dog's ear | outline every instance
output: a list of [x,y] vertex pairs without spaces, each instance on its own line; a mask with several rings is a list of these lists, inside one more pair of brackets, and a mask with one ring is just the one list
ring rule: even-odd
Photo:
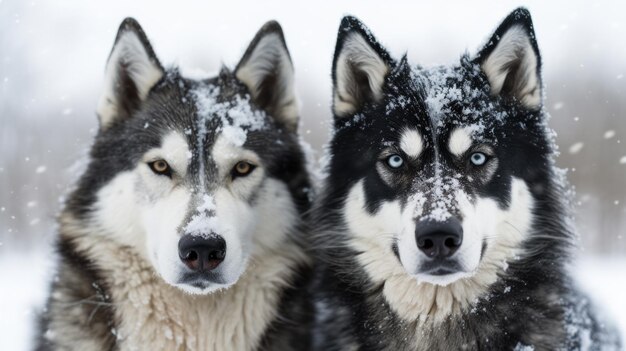
[[391,68],[393,61],[388,53],[374,37],[365,25],[356,18],[351,16],[346,16],[342,20],[339,28],[332,69],[333,89],[333,111],[336,117],[343,117],[348,116],[357,111],[367,102],[378,102],[382,97],[384,80]]
[[526,8],[517,8],[501,24],[484,47],[478,54],[475,60],[479,63],[490,84],[492,94],[514,98],[527,108],[535,110],[541,108],[542,102],[541,60],[530,14]]
[[101,128],[105,129],[116,121],[130,118],[146,98],[150,90],[164,76],[164,70],[158,60],[143,31],[135,19],[127,18],[120,25],[115,41],[106,66],[106,72],[103,91],[98,104],[97,111],[100,121]]
[[258,31],[235,70],[236,78],[247,86],[253,99],[257,105],[265,110],[277,121],[291,131],[297,131],[299,113],[295,90],[293,65],[286,44],[282,29],[277,21],[269,21]]

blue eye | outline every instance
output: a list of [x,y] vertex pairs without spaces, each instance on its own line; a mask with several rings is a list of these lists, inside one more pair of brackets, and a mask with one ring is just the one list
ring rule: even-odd
[[388,166],[394,169],[400,168],[403,165],[404,161],[402,157],[396,154],[393,154],[387,158],[387,162]]
[[476,153],[472,153],[470,157],[470,161],[476,166],[481,166],[485,164],[487,160],[487,156],[483,153],[479,152],[474,152]]

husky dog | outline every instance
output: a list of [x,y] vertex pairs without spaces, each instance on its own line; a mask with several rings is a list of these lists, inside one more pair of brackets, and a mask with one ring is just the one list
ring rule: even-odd
[[97,108],[100,124],[87,168],[69,197],[59,219],[59,269],[43,316],[39,350],[209,350],[308,349],[311,311],[305,285],[311,275],[310,263],[302,242],[304,214],[310,206],[308,176],[305,159],[297,134],[298,108],[294,93],[294,72],[280,25],[269,21],[256,36],[233,72],[223,68],[217,77],[201,80],[184,79],[175,68],[164,70],[136,20],[126,19],[121,25],[106,67],[105,86]]
[[554,165],[555,147],[543,105],[541,61],[530,16],[526,9],[517,9],[504,20],[484,47],[475,56],[463,55],[458,64],[431,68],[411,66],[405,57],[396,62],[360,21],[346,16],[340,25],[333,65],[334,133],[329,145],[324,187],[315,209],[321,230],[317,245],[321,268],[317,279],[316,322],[314,339],[319,350],[494,350],[531,349],[538,350],[619,348],[619,338],[597,316],[586,297],[576,291],[565,270],[573,239],[566,188],[561,172]]

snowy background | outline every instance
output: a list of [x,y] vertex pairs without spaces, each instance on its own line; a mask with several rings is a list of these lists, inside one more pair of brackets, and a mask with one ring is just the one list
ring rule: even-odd
[[183,2],[127,1],[90,2],[77,0],[36,1],[0,0],[0,350],[27,350],[33,315],[45,297],[52,259],[48,245],[54,235],[54,217],[97,128],[95,110],[106,60],[119,24],[126,15],[138,18],[163,63],[180,65],[186,75],[210,75],[224,64],[233,68],[257,30],[266,21],[274,18],[282,24],[296,69],[298,91],[302,107],[301,133],[318,150],[326,140],[330,115],[330,67],[340,16],[351,13],[362,19],[397,58],[407,51],[411,62],[427,65],[454,63],[465,49],[474,54],[503,18],[520,4],[531,9],[544,62],[544,77],[547,88],[547,108],[552,116],[551,125],[557,131],[561,154],[557,164],[569,170],[569,178],[576,187],[578,228],[581,234],[579,260],[571,266],[575,277],[620,323],[626,333],[626,238],[626,24],[626,2],[602,1],[519,2],[501,1],[494,3],[467,1],[429,3],[380,1],[289,2],[187,1]]

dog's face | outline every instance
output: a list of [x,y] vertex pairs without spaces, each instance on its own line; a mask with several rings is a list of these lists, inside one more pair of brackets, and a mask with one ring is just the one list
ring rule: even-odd
[[530,18],[525,11],[517,11],[504,21],[487,46],[474,58],[463,56],[458,65],[426,69],[409,65],[404,58],[397,63],[355,18],[345,18],[340,31],[333,71],[335,131],[330,148],[332,159],[329,167],[328,196],[341,198],[345,223],[350,231],[348,242],[358,253],[358,260],[375,279],[384,280],[398,273],[397,266],[421,283],[447,285],[467,278],[476,279],[484,288],[497,279],[494,267],[505,268],[506,261],[514,258],[532,226],[534,202],[546,177],[551,149],[541,110],[540,60]]
[[306,194],[307,178],[296,134],[297,108],[293,93],[293,77],[292,66],[280,27],[273,21],[262,28],[234,72],[224,69],[217,78],[198,81],[183,78],[175,70],[165,71],[160,65],[141,30],[133,20],[127,20],[122,25],[107,66],[107,83],[98,108],[101,128],[92,150],[91,162],[70,205],[106,236],[136,250],[166,282],[192,293],[207,293],[234,284],[245,270],[249,259],[275,248],[296,225],[299,213],[307,204]]

